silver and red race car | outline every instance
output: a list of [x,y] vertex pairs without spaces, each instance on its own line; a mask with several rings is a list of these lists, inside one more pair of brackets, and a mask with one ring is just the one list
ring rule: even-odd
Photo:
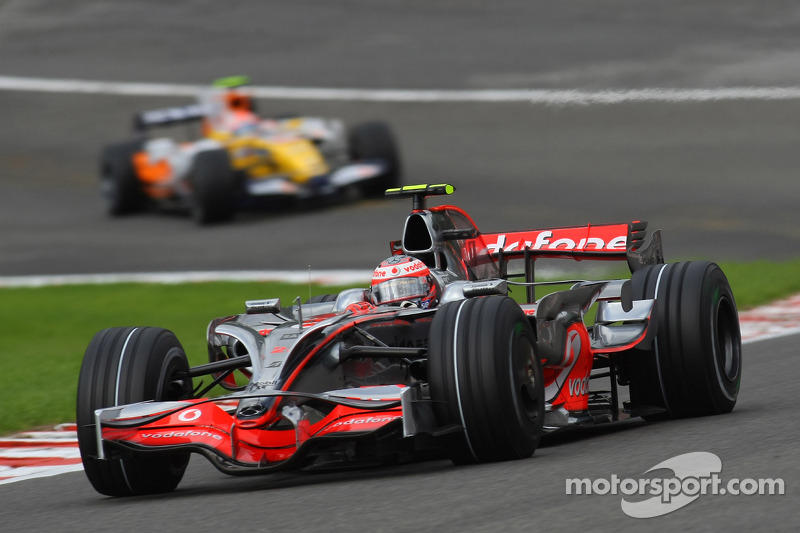
[[[376,268],[371,285],[284,306],[276,299],[246,301],[243,314],[212,319],[207,332],[209,363],[190,368],[182,346],[171,331],[154,327],[117,327],[98,332],[88,346],[80,374],[77,398],[78,439],[86,474],[98,493],[119,496],[170,491],[181,481],[190,453],[205,455],[222,473],[245,475],[344,463],[348,465],[447,456],[458,464],[520,459],[532,456],[544,433],[635,417],[674,418],[727,413],[735,407],[741,376],[741,341],[736,304],[727,278],[716,264],[704,260],[664,264],[659,230],[646,236],[644,221],[482,234],[466,211],[451,205],[427,206],[427,198],[454,192],[450,185],[419,185],[388,190],[385,195],[414,200],[400,240],[390,243],[391,256]],[[544,258],[627,262],[631,279],[535,281],[535,263]],[[217,384],[231,392],[217,397],[206,397]]]

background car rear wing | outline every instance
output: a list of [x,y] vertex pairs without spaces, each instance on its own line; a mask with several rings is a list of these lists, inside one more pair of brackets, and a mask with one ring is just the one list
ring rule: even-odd
[[152,110],[141,112],[135,115],[133,127],[135,131],[143,131],[154,127],[165,126],[198,121],[206,117],[208,113],[207,106],[200,104],[190,104],[192,105],[179,106]]

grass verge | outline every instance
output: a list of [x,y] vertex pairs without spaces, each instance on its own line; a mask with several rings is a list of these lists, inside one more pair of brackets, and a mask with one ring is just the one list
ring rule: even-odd
[[[204,283],[167,285],[157,284],[127,284],[0,289],[0,408],[0,435],[28,428],[74,420],[77,381],[84,350],[96,331],[113,326],[159,326],[173,330],[183,344],[193,366],[206,362],[205,332],[211,318],[244,312],[244,300],[279,296],[286,305],[299,295],[305,300],[309,294],[309,286],[258,282],[211,282]],[[763,261],[743,263],[724,262],[720,264],[730,280],[740,310],[764,304],[775,299],[800,292],[800,260],[776,263]],[[344,287],[314,287],[313,293],[336,293]]]

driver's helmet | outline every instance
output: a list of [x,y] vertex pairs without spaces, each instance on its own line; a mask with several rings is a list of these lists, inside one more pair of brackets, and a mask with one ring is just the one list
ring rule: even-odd
[[405,255],[395,255],[381,262],[374,271],[372,279],[371,290],[373,303],[377,305],[403,302],[408,302],[424,309],[432,307],[436,304],[437,290],[429,268],[421,260]]
[[251,95],[246,92],[241,90],[231,89],[226,92],[224,98],[226,106],[229,110],[236,111],[245,111],[252,112],[254,109],[253,103]]

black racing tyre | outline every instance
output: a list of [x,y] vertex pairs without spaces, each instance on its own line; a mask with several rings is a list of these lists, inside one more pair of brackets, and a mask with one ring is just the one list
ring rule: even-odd
[[505,296],[488,296],[444,304],[437,312],[431,326],[428,365],[428,373],[434,410],[440,426],[458,425],[464,430],[453,433],[447,447],[455,464],[498,461],[526,458],[533,454],[541,438],[544,415],[544,392],[541,362],[535,353],[534,333],[527,319],[516,302]]
[[98,459],[98,446],[94,414],[95,409],[149,400],[168,401],[192,398],[192,384],[188,374],[189,366],[185,352],[174,334],[166,329],[149,327],[115,327],[98,332],[87,347],[80,372],[77,394],[77,429],[80,452],[87,477],[98,492],[111,496],[124,496],[167,492],[173,490],[182,478],[189,459],[188,453],[159,456],[143,456],[109,457],[104,460]]
[[198,224],[207,224],[228,221],[233,217],[233,205],[237,179],[228,153],[224,148],[199,152],[195,157],[189,175],[189,180],[192,190],[192,216]]
[[636,405],[662,408],[666,410],[662,416],[655,415],[648,418],[678,418],[720,414],[730,412],[736,404],[742,372],[741,339],[737,308],[728,280],[717,264],[705,261],[691,261],[646,267],[634,273],[631,280],[634,298],[656,298],[657,332],[652,345],[647,349],[634,349],[623,355],[623,368],[630,384],[631,402]]
[[106,203],[108,213],[113,216],[119,216],[142,211],[146,206],[147,199],[135,170],[132,159],[134,154],[142,150],[143,141],[135,140],[106,146],[103,150],[100,161],[101,192]]
[[389,167],[386,173],[377,179],[371,180],[366,183],[363,192],[369,196],[382,196],[386,189],[399,186],[401,177],[401,166],[398,148],[390,128],[385,122],[374,121],[356,125],[351,128],[348,138],[350,156],[353,160],[378,159],[386,161]]

